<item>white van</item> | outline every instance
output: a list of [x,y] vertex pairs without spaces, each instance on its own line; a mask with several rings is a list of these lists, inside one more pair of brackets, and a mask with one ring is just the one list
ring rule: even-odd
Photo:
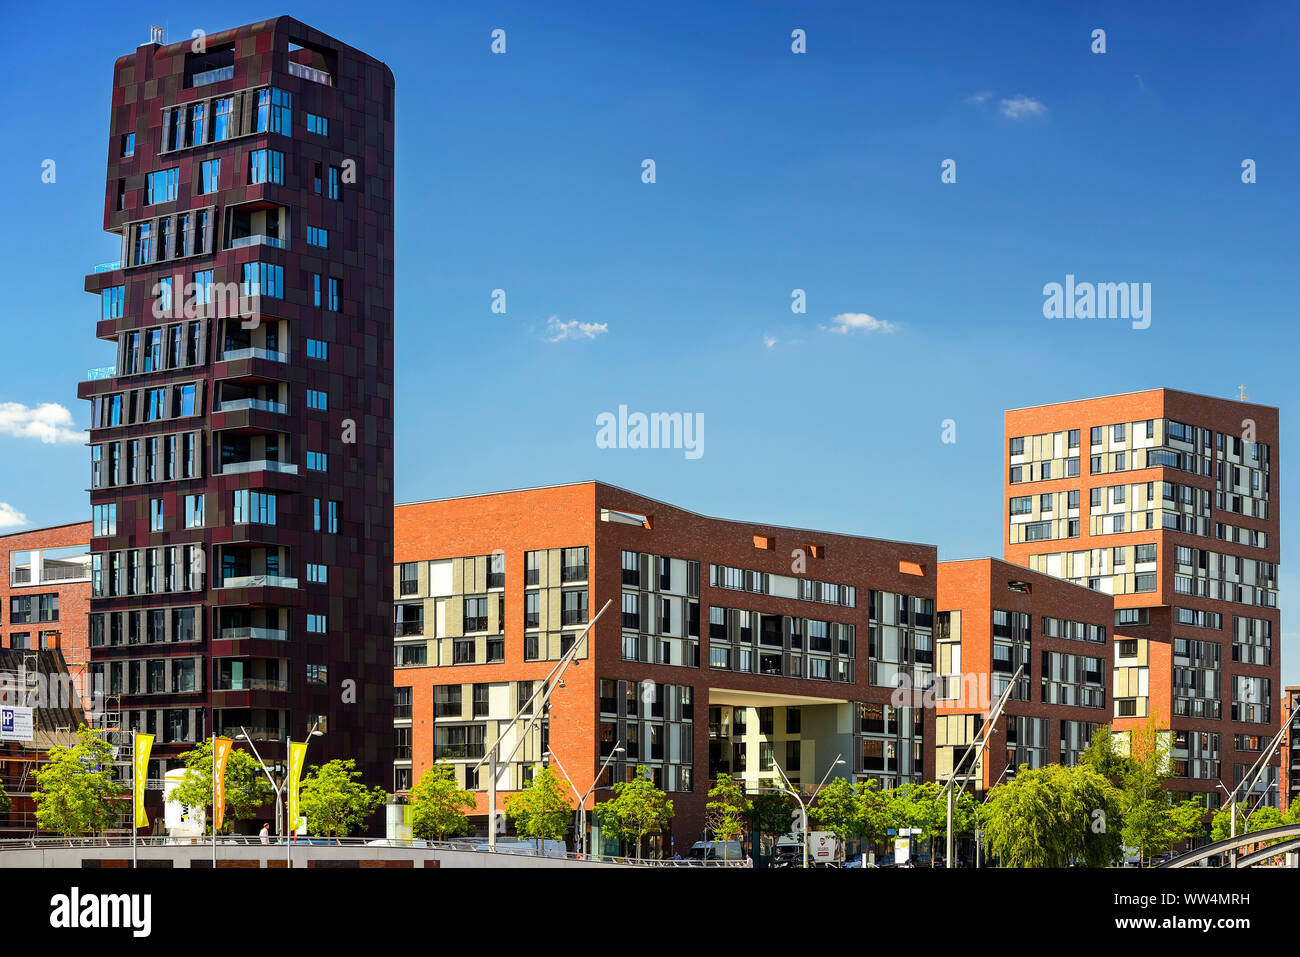
[[694,844],[686,856],[685,860],[700,861],[719,861],[723,860],[738,861],[743,861],[745,856],[741,842],[737,841],[701,841]]

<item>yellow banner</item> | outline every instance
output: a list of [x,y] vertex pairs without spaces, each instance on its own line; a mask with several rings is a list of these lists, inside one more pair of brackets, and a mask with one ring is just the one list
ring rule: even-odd
[[135,745],[133,759],[134,806],[135,828],[149,827],[149,821],[145,807],[145,788],[149,757],[154,739],[153,735],[136,733],[135,738]]
[[298,827],[299,809],[299,790],[305,758],[307,744],[289,742],[289,757],[290,771],[288,797],[288,815],[290,832],[292,836],[293,829]]
[[224,823],[225,789],[225,773],[226,765],[233,743],[232,739],[221,737],[214,737],[215,766],[214,771],[214,832],[219,832]]

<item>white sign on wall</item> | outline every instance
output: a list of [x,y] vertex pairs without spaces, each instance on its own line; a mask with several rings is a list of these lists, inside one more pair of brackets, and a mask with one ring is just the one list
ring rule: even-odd
[[0,711],[0,740],[30,742],[34,735],[34,722],[33,711],[32,707],[14,706],[1,706]]

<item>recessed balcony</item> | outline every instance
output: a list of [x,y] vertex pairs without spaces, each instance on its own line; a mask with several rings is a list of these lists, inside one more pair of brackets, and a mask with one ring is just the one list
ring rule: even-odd
[[261,587],[298,588],[298,579],[277,575],[232,575],[223,579],[214,587],[221,588],[250,588]]
[[287,406],[279,402],[255,398],[244,398],[221,401],[213,411],[220,412],[231,412],[249,410],[262,411],[280,414],[287,414]]
[[236,626],[232,627],[223,627],[220,632],[221,638],[233,640],[245,639],[287,641],[289,636],[286,629],[250,626]]

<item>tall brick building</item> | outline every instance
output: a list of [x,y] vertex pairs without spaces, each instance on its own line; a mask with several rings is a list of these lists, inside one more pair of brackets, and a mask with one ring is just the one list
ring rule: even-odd
[[121,258],[88,275],[85,288],[102,300],[95,334],[112,347],[113,363],[79,386],[91,406],[92,591],[90,625],[93,667],[121,708],[109,722],[157,734],[155,776],[198,740],[247,728],[265,758],[282,764],[287,740],[321,727],[308,761],[352,756],[375,782],[391,775],[391,606],[393,432],[394,80],[384,64],[291,18],[283,17],[172,44],[146,43],[114,64],[103,227],[121,241]]
[[[1006,464],[1004,491],[1005,558],[1017,564],[1112,595],[1115,607],[1113,714],[1116,729],[1128,730],[1152,714],[1172,732],[1173,788],[1202,796],[1209,808],[1218,807],[1243,776],[1279,727],[1281,707],[1278,589],[1279,534],[1278,409],[1261,405],[1161,389],[1008,411],[1005,416]],[[1266,801],[1277,804],[1277,766],[1260,781],[1256,796],[1270,788]]]
[[1013,775],[1020,765],[1075,764],[1098,727],[1110,723],[1110,684],[1113,602],[1109,595],[995,559],[939,562],[936,626],[936,777],[945,781],[970,744],[980,735],[990,708],[1006,689],[1018,667],[1024,669],[989,740],[988,750],[965,767],[975,790],[984,791]]
[[797,786],[811,790],[842,754],[837,772],[851,778],[877,778],[885,786],[934,776],[927,750],[933,731],[932,710],[892,704],[899,672],[924,686],[932,668],[936,556],[934,547],[706,517],[602,483],[588,482],[398,506],[396,514],[395,789],[406,790],[438,758],[454,762],[459,783],[479,792],[475,823],[486,828],[486,770],[472,771],[479,757],[606,600],[613,601],[553,696],[547,719],[498,777],[503,793],[520,788],[549,747],[580,792],[588,789],[604,759],[623,745],[591,801],[609,798],[608,786],[644,765],[675,802],[677,814],[665,852],[684,851],[701,836],[710,779],[727,772],[756,787],[774,777],[773,759]]

